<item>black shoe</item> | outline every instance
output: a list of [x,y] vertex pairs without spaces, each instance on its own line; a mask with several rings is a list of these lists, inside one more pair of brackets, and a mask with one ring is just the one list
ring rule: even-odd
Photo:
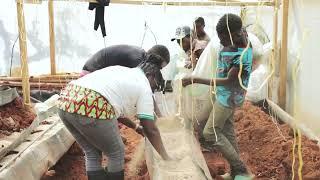
[[200,138],[199,141],[201,148],[202,152],[215,152],[215,149],[213,144],[214,144],[213,142],[209,142],[204,140],[204,138]]
[[108,180],[124,180],[124,170],[117,172],[108,172]]
[[231,164],[230,170],[231,168],[231,175],[234,179],[236,175],[246,175],[250,174],[248,172],[248,170],[243,162],[241,162],[240,165],[236,166],[236,167],[232,165]]
[[105,170],[99,170],[97,171],[87,171],[88,180],[107,180],[107,172],[106,174]]

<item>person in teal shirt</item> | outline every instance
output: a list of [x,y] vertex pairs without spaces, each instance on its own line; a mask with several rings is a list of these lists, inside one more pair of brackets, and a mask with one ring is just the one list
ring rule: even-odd
[[[206,144],[212,147],[216,147],[229,162],[231,170],[231,175],[233,178],[248,175],[248,170],[245,165],[241,160],[239,154],[239,150],[236,139],[234,128],[234,123],[233,116],[236,107],[241,107],[245,99],[246,91],[243,87],[247,88],[252,68],[252,48],[250,43],[248,47],[248,37],[246,31],[242,26],[242,22],[240,17],[234,14],[225,14],[219,21],[217,24],[216,29],[220,42],[223,47],[220,51],[217,64],[218,68],[216,74],[216,79],[193,78],[193,83],[196,83],[216,86],[216,100],[214,104],[214,107],[203,131],[203,136]],[[187,77],[182,80],[183,87],[192,84],[192,77]],[[238,76],[240,70],[240,66],[242,66],[241,75],[241,84]]]

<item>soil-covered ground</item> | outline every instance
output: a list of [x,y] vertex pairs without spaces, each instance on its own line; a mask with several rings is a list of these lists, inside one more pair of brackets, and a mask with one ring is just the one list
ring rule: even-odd
[[[255,175],[255,179],[263,180],[272,179],[286,180],[291,179],[292,173],[291,167],[292,165],[292,157],[293,135],[292,130],[285,124],[274,123],[271,117],[264,112],[258,107],[254,106],[250,103],[246,102],[243,107],[237,110],[235,114],[235,124],[237,136],[241,153],[241,157],[247,165],[251,172]],[[86,180],[83,155],[81,149],[75,144],[59,161],[51,170],[47,172],[43,179],[55,179],[68,180],[73,179],[82,180]],[[317,142],[310,140],[303,136],[302,139],[302,155],[304,164],[302,169],[303,179],[310,180],[320,179],[320,151]],[[149,180],[145,164],[140,171],[135,177],[129,175],[127,165],[131,160],[134,152],[141,138],[132,130],[122,126],[121,133],[126,139],[126,155],[125,159],[126,163],[126,179],[131,180]],[[206,152],[204,153],[209,169],[213,175],[222,174],[228,171],[228,164],[219,153],[213,152],[210,153]],[[298,163],[298,155],[296,155],[295,177],[297,177]]]
[[[293,174],[291,168],[292,166],[293,132],[287,124],[282,124],[274,123],[271,117],[265,113],[258,107],[254,106],[250,103],[246,102],[243,107],[236,112],[235,116],[237,135],[241,153],[241,156],[257,179],[279,179],[283,180],[290,179]],[[302,171],[303,179],[320,179],[320,151],[316,141],[309,140],[304,135],[302,138],[302,157],[304,163]],[[296,153],[295,168],[295,177],[297,177],[298,167],[298,156]]]
[[8,104],[1,106],[0,107],[0,138],[7,136],[13,133],[14,132],[19,132],[24,129],[28,127],[32,122],[35,119],[36,115],[33,111],[31,107],[25,106],[23,106],[23,104],[22,99],[19,97],[15,99],[15,100]]
[[[76,142],[74,143],[67,153],[58,161],[56,165],[49,170],[42,178],[42,180],[86,180],[84,157],[83,153],[81,149]],[[133,130],[122,125],[120,131],[124,138],[124,142],[126,146],[125,149],[125,179],[130,180],[150,180],[148,175],[147,168],[145,162],[143,164],[139,169],[138,175],[130,175],[128,165],[131,160],[132,160],[133,154],[142,137]],[[102,164],[106,164],[107,159],[104,159]]]

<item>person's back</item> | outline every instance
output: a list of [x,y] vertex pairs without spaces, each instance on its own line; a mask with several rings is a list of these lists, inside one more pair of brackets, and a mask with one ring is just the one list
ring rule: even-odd
[[[129,117],[133,115],[137,110],[133,108],[137,105],[135,104],[141,105],[138,103],[149,103],[150,108],[153,108],[152,93],[148,80],[140,68],[131,68],[120,66],[112,66],[96,71],[81,78],[71,82],[73,84],[88,88],[98,92],[108,99],[114,108],[117,115],[125,115]],[[141,94],[145,96],[149,95],[151,99],[145,100],[144,98],[144,102],[138,102],[138,99],[143,96]],[[96,83],[98,82],[105,82],[103,83]]]
[[[141,135],[146,136],[156,150],[164,160],[170,160],[172,159],[167,153],[163,145],[159,131],[155,123],[152,92],[160,88],[162,84],[163,80],[160,70],[160,65],[155,63],[156,56],[150,55],[147,60],[139,64],[137,68],[131,68],[120,66],[110,66],[94,72],[71,82],[63,89],[58,100],[59,116],[65,126],[77,141],[84,152],[86,163],[85,162],[88,179],[111,179],[124,180],[124,159],[125,155],[124,146],[118,127],[118,121],[134,130]],[[108,165],[104,166],[101,164],[102,152],[108,157]],[[137,123],[130,118],[135,115],[141,122]]]
[[143,61],[146,55],[146,51],[136,46],[126,45],[115,45],[102,49],[93,55],[85,64],[83,68],[83,70],[91,72],[107,67],[112,66],[118,65],[131,68],[136,67]]

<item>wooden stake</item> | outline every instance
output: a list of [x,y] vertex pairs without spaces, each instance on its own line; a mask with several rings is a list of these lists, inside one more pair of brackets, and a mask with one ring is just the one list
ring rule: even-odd
[[[269,62],[270,66],[269,65],[270,71],[273,71],[275,67],[275,59],[277,55],[278,49],[277,41],[278,37],[278,13],[279,7],[278,0],[275,0],[274,12],[273,25],[273,48],[271,57]],[[268,87],[268,95],[269,99],[273,99],[273,92],[272,94],[273,88],[273,80],[274,74],[273,74],[269,82]]]
[[283,4],[282,29],[281,51],[280,66],[280,75],[279,94],[279,106],[283,109],[285,110],[286,106],[286,98],[287,70],[287,63],[288,35],[288,14],[289,4],[289,0],[283,0]]
[[22,85],[23,99],[25,104],[29,104],[30,102],[30,93],[29,74],[28,70],[27,53],[26,34],[25,23],[23,5],[23,1],[21,0],[17,0],[17,14],[19,33],[19,39],[20,51],[21,69]]
[[54,22],[54,15],[53,0],[49,0],[48,3],[49,21],[49,28],[50,46],[50,54],[51,74],[54,75],[56,74],[56,70],[55,55],[55,39]]

